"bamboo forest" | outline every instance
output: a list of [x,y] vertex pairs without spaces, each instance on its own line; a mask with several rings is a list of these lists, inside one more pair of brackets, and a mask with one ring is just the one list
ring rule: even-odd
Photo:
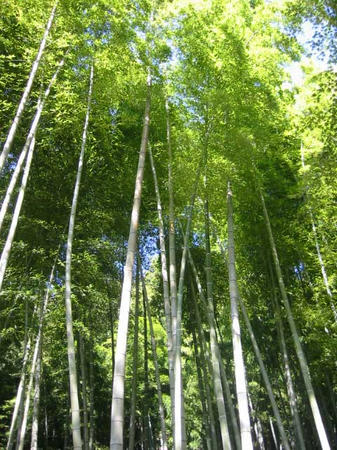
[[296,450],[337,449],[337,0],[0,0],[0,14],[0,445],[0,449],[151,450]]

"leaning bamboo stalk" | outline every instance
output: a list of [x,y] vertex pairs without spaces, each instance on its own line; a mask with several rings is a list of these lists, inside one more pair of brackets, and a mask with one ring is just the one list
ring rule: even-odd
[[131,294],[132,272],[135,254],[137,250],[137,234],[141,201],[142,183],[144,172],[145,159],[148,140],[150,117],[150,94],[151,78],[149,72],[147,83],[148,89],[144,117],[144,121],[140,152],[136,178],[133,204],[131,218],[128,245],[121,296],[121,300],[115,356],[111,416],[110,450],[123,450],[124,400],[125,366],[129,315]]
[[[200,313],[195,293],[194,288],[193,282],[191,282],[191,287],[192,297],[194,305],[195,315],[197,326],[197,331],[199,339],[201,350],[200,356],[202,361],[202,368],[204,375],[204,379],[207,380],[212,373],[212,367],[211,358],[208,347],[206,341],[205,334],[202,325]],[[215,450],[218,448],[214,414],[212,404],[211,391],[208,383],[206,381],[205,385],[206,391],[206,395],[208,407],[208,411],[210,420],[210,425],[212,448]]]
[[143,360],[144,374],[144,380],[143,403],[142,411],[143,427],[143,446],[144,450],[152,450],[151,443],[151,431],[150,427],[149,406],[149,373],[148,366],[149,368],[148,349],[148,332],[147,311],[144,294],[143,297],[143,335],[144,339],[143,346],[144,356]]
[[[24,445],[27,427],[28,416],[31,398],[31,394],[34,378],[36,377],[36,373],[37,367],[39,363],[39,359],[41,356],[41,348],[43,332],[44,322],[47,311],[50,296],[51,284],[53,280],[58,257],[59,249],[58,249],[52,268],[48,282],[48,284],[41,308],[40,313],[37,336],[36,337],[34,349],[30,371],[29,381],[26,396],[24,404],[24,409],[22,421],[19,431],[18,436],[17,449],[22,450]],[[36,439],[37,442],[37,436]]]
[[175,231],[174,193],[173,185],[172,166],[172,155],[171,134],[170,111],[168,99],[165,99],[166,123],[167,138],[168,160],[168,183],[169,205],[169,288],[171,315],[171,319],[170,321],[172,329],[171,333],[172,347],[172,372],[171,376],[173,377],[171,391],[171,408],[172,420],[173,440],[175,435],[175,410],[174,403],[175,395],[174,391],[175,387],[174,382],[174,354],[176,346],[175,340],[176,336],[177,306],[177,281],[176,254]]
[[232,399],[228,381],[223,361],[221,357],[219,345],[217,345],[216,349],[217,357],[219,361],[221,379],[222,383],[225,393],[225,397],[227,401],[228,407],[230,414],[231,421],[234,437],[235,445],[237,450],[241,450],[240,432],[236,416],[234,405]]
[[171,320],[171,311],[169,287],[167,264],[167,258],[165,244],[165,240],[164,225],[162,209],[159,188],[157,176],[152,153],[150,144],[149,147],[149,154],[151,167],[153,175],[156,196],[159,227],[159,236],[161,259],[161,263],[163,286],[164,307],[166,323],[167,343],[169,362],[169,376],[170,388],[171,406],[171,410],[174,411],[173,407],[174,401],[174,384],[173,361],[172,325]]
[[[16,166],[11,178],[10,184],[9,184],[4,198],[1,206],[0,215],[0,232],[2,227],[4,219],[8,209],[9,204],[21,171],[24,162],[30,147],[35,144],[35,139],[34,141],[35,132],[32,136],[31,131],[28,136],[24,147],[17,162]],[[39,98],[38,103],[37,110],[41,110],[41,101]],[[35,121],[36,124],[35,118],[34,119],[31,129],[32,129]]]
[[139,274],[140,268],[138,263],[136,274],[136,297],[135,301],[134,322],[134,330],[133,351],[132,374],[131,401],[130,419],[129,440],[129,450],[133,450],[135,443],[135,433],[136,425],[135,421],[136,413],[136,398],[137,392],[138,370],[138,351],[139,317]]
[[162,392],[160,379],[159,366],[158,362],[155,336],[153,326],[151,310],[150,304],[148,298],[144,277],[142,272],[142,268],[139,258],[138,263],[140,267],[140,271],[143,291],[143,295],[145,303],[147,313],[147,317],[149,322],[150,336],[151,340],[152,354],[155,370],[155,375],[157,387],[157,391],[159,407],[159,412],[161,427],[162,449],[167,450],[167,439],[165,419],[165,414],[162,396]]
[[30,145],[25,168],[20,188],[15,207],[11,223],[5,244],[1,255],[0,262],[0,291],[1,291],[10,254],[21,210],[24,198],[30,170],[32,160],[35,146],[35,135],[32,140]]
[[[329,298],[330,304],[334,317],[335,322],[337,323],[337,311],[334,303],[332,291],[331,291],[329,282],[325,266],[321,252],[320,246],[318,238],[318,234],[311,205],[308,202],[308,206],[311,224],[312,229],[314,237],[315,244],[317,256],[319,263],[321,271],[323,281],[327,294]],[[305,169],[305,161],[303,144],[301,142],[301,160],[302,168]],[[306,191],[308,198],[309,196],[308,191],[310,186],[306,186]]]
[[34,379],[35,371],[36,364],[39,350],[39,347],[37,353],[34,352],[32,365],[28,385],[24,402],[24,405],[22,421],[20,427],[18,431],[18,436],[16,450],[23,450],[26,432],[28,417],[29,409],[30,405],[31,393]]
[[241,335],[238,308],[238,304],[239,294],[237,282],[235,262],[234,226],[233,221],[232,193],[229,182],[228,185],[227,199],[228,211],[228,262],[229,284],[231,307],[231,323],[234,361],[235,377],[239,416],[241,437],[241,445],[244,450],[253,450],[248,402],[246,375],[241,339]]
[[[58,251],[57,251],[48,282],[48,284],[42,307],[40,314],[37,337],[36,338],[32,361],[31,374],[32,376],[36,375],[35,366],[37,357],[41,359],[41,348],[43,328],[44,320],[47,310],[49,299],[51,283],[53,282],[55,269],[58,256]],[[31,342],[31,337],[29,337],[26,345],[25,346],[22,371],[15,404],[14,410],[13,412],[11,425],[6,449],[8,450],[12,448],[14,437],[14,433],[18,412],[19,406],[23,398],[25,380],[26,368]],[[37,428],[38,422],[34,424],[33,420],[32,439],[32,443],[36,441],[37,446]],[[38,410],[39,393],[37,398],[34,397],[34,408]],[[39,378],[36,378],[36,383],[40,384]],[[34,446],[30,447],[35,450]],[[20,437],[21,430],[20,429],[19,435]]]
[[83,337],[80,332],[79,337],[80,363],[80,367],[82,382],[82,395],[83,417],[83,444],[84,450],[89,450],[89,444],[88,421],[88,412],[87,389],[87,379],[85,359],[85,350]]
[[45,103],[49,96],[52,87],[56,81],[59,73],[65,62],[65,56],[61,60],[58,65],[56,70],[51,79],[43,95],[43,97],[38,99],[36,110],[32,123],[23,148],[20,155],[13,173],[4,198],[1,206],[0,215],[0,232],[2,227],[8,208],[10,202],[16,185],[24,162],[29,151],[31,147],[36,144],[32,144],[35,137],[38,128]]
[[94,65],[92,61],[91,66],[86,115],[85,118],[82,137],[81,149],[78,162],[78,166],[75,184],[69,221],[66,256],[65,283],[65,299],[66,317],[67,345],[70,392],[71,414],[72,428],[73,446],[74,450],[82,449],[81,428],[80,412],[78,394],[77,369],[76,365],[75,348],[73,329],[71,290],[71,272],[72,250],[77,206],[78,202],[81,179],[84,161],[84,155],[86,144],[89,121],[94,75]]
[[[215,333],[216,339],[214,345],[214,358],[218,361],[220,370],[220,374],[221,380],[225,390],[225,397],[227,401],[234,435],[235,444],[238,450],[240,450],[241,446],[240,434],[236,417],[235,412],[234,406],[232,401],[228,383],[225,373],[225,371],[221,357],[218,341]],[[202,288],[200,279],[194,263],[194,262],[190,249],[189,251],[189,262],[194,276],[198,291],[198,293],[202,303],[207,311],[207,304],[203,289]],[[195,304],[197,319],[198,322],[200,322],[199,329],[201,326],[201,321],[200,316],[199,309],[197,304]],[[205,342],[204,346],[206,349],[205,351],[209,358],[209,362],[211,359],[207,350],[205,338],[203,338]],[[213,369],[210,363],[210,373],[213,374]],[[210,321],[211,315],[207,314],[208,321]],[[202,337],[204,334],[202,328],[201,327],[201,331]],[[215,317],[213,313],[214,323],[215,327]]]
[[325,266],[321,252],[319,243],[318,239],[318,235],[313,215],[313,214],[310,208],[310,214],[312,229],[313,231],[316,250],[317,256],[320,266],[323,280],[327,294],[329,298],[330,304],[331,309],[334,317],[335,323],[337,323],[337,311],[336,307],[334,303],[332,291],[331,291],[327,274]]
[[[207,295],[207,312],[210,331],[210,346],[212,361],[214,388],[216,395],[216,399],[218,411],[223,449],[226,450],[231,450],[231,445],[228,428],[225,407],[223,388],[222,389],[220,370],[220,353],[218,347],[216,332],[215,318],[213,298],[213,287],[211,261],[210,239],[209,224],[209,213],[208,200],[207,196],[204,204],[205,226],[206,260],[205,264]],[[206,197],[207,195],[207,181],[206,183]]]
[[24,392],[25,383],[26,375],[26,368],[28,360],[29,353],[30,351],[31,339],[30,336],[24,346],[24,350],[23,361],[20,380],[17,391],[14,408],[12,416],[8,439],[7,441],[6,450],[11,450],[13,446],[14,439],[15,433],[15,429],[17,422],[20,406],[22,403]]
[[48,36],[54,19],[58,0],[56,0],[53,7],[48,21],[43,35],[37,55],[33,63],[28,80],[13,121],[11,126],[5,143],[2,152],[0,156],[0,172],[1,172],[5,164],[10,150],[13,143],[16,132],[28,99],[40,62],[42,56],[46,45]]
[[193,209],[199,181],[203,158],[203,156],[200,160],[191,198],[185,233],[184,232],[183,250],[180,267],[180,272],[177,296],[177,314],[175,328],[173,325],[173,342],[175,346],[174,351],[174,369],[175,385],[174,392],[175,396],[174,407],[174,434],[175,432],[174,440],[175,450],[184,450],[186,447],[186,435],[184,432],[184,426],[185,420],[184,416],[183,393],[182,381],[181,358],[182,312],[182,308],[184,281],[187,255],[188,243],[192,221]]
[[255,434],[260,450],[265,450],[264,437],[263,439],[262,426],[259,417],[258,417],[254,408],[252,402],[250,394],[248,394],[248,398],[250,410],[253,418]]
[[30,450],[38,450],[38,435],[39,415],[40,393],[41,371],[42,349],[42,338],[40,344],[37,363],[35,372],[34,387],[33,411],[32,418],[31,442]]
[[210,429],[210,425],[208,417],[208,413],[206,405],[204,386],[204,384],[207,384],[207,377],[206,379],[203,377],[201,369],[202,365],[200,353],[198,347],[196,335],[194,328],[192,328],[192,334],[193,344],[194,350],[195,362],[197,373],[198,384],[200,399],[202,410],[202,420],[205,436],[203,436],[203,447],[208,450],[212,450],[212,445]]
[[[25,194],[35,147],[35,137],[40,118],[42,113],[44,104],[49,95],[51,88],[55,81],[61,68],[64,66],[65,56],[60,62],[44,94],[43,100],[38,103],[38,107],[28,136],[22,153],[26,153],[28,152],[24,171],[19,192],[17,198],[11,223],[3,250],[0,259],[0,291],[1,291],[4,278],[12,246],[14,239],[19,218]],[[5,210],[1,209],[2,219],[4,219],[10,198],[8,198],[6,193],[5,202],[6,200]],[[14,189],[15,184],[13,186],[11,181],[9,188]],[[15,183],[19,173],[17,171]],[[25,154],[22,161],[25,157]]]
[[[243,302],[240,295],[238,295],[238,299],[242,313],[252,344],[254,352],[256,356],[265,385],[271,404],[272,408],[278,427],[283,444],[286,450],[290,450],[290,445],[286,434],[283,425],[279,410],[274,396],[269,378],[264,364],[260,350],[258,346],[252,326]],[[223,248],[220,246],[223,258],[226,260]],[[249,394],[248,399],[249,401]]]
[[272,284],[272,296],[275,314],[277,329],[283,362],[284,366],[284,370],[286,378],[286,382],[290,408],[293,420],[295,432],[297,443],[299,450],[305,450],[305,446],[301,423],[298,411],[296,399],[295,391],[291,375],[289,358],[285,338],[283,324],[282,320],[280,307],[276,292],[271,264],[269,263],[270,272]]
[[321,446],[323,450],[330,450],[330,446],[328,440],[312,384],[310,373],[307,361],[301,345],[295,322],[293,316],[289,302],[284,282],[280,264],[271,226],[268,213],[262,192],[260,189],[260,195],[266,227],[272,252],[273,259],[283,303],[284,304],[291,333],[300,367],[307,392],[316,428]]
[[[89,450],[93,450],[94,442],[94,384],[93,361],[93,357],[92,346],[90,346],[89,353],[89,379],[90,389],[89,398],[90,402],[89,411],[89,420],[90,424],[89,433]],[[91,327],[90,330],[90,340],[92,343],[91,331]]]
[[274,416],[276,421],[283,445],[286,450],[290,450],[290,445],[282,423],[282,421],[278,407],[274,396],[269,378],[263,361],[262,356],[255,337],[251,323],[242,300],[240,296],[238,298],[243,317],[247,327],[248,331],[252,344],[260,369],[266,388],[272,408]]

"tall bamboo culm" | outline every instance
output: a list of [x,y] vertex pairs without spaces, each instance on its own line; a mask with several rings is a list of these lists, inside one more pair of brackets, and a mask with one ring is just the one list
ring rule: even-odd
[[140,267],[137,262],[136,277],[135,298],[134,321],[134,331],[133,350],[132,373],[131,401],[130,421],[129,432],[129,450],[134,450],[136,423],[135,424],[136,413],[136,401],[137,391],[138,369],[138,345],[139,323],[139,275]]
[[137,249],[137,232],[138,228],[141,199],[142,186],[149,129],[150,117],[150,99],[151,77],[149,72],[147,82],[147,94],[145,107],[143,128],[136,179],[129,234],[127,253],[122,288],[118,327],[115,355],[111,415],[110,446],[110,450],[122,450],[124,443],[123,435],[124,415],[124,391],[126,355],[128,328],[132,279],[132,272],[135,256]]
[[235,262],[234,226],[233,219],[232,194],[230,183],[228,183],[227,201],[228,209],[228,262],[229,284],[231,307],[231,323],[233,347],[234,362],[236,389],[238,405],[240,427],[241,439],[241,446],[243,450],[253,450],[248,402],[246,373],[243,356],[238,308],[238,302],[239,294],[237,282]]
[[65,293],[66,321],[69,375],[71,414],[72,430],[73,446],[74,450],[82,450],[80,409],[79,405],[77,373],[74,336],[73,331],[72,304],[71,299],[71,270],[72,250],[77,206],[82,172],[83,168],[85,147],[86,147],[87,133],[89,122],[90,111],[94,74],[94,66],[92,62],[90,73],[90,79],[88,95],[87,108],[82,137],[82,141],[74,190],[70,215],[68,233],[66,256]]

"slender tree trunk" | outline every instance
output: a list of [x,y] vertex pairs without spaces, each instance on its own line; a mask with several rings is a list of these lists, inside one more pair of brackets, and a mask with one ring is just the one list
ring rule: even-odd
[[21,415],[22,416],[21,412],[23,407],[23,400],[25,388],[26,376],[26,369],[29,355],[30,351],[31,342],[31,338],[28,334],[28,306],[26,301],[25,306],[25,332],[23,354],[23,360],[20,381],[18,387],[14,408],[12,416],[11,424],[6,449],[11,450],[12,449],[15,437],[15,433],[17,422],[19,422],[19,429],[21,425],[21,421],[22,420],[18,421],[18,416]]
[[260,369],[272,408],[274,416],[276,420],[279,431],[283,445],[286,450],[290,450],[290,446],[283,426],[282,421],[278,407],[274,396],[269,378],[263,361],[262,356],[255,337],[249,318],[242,300],[239,295],[238,298],[243,316],[252,344]]
[[153,360],[155,369],[155,375],[157,387],[157,391],[159,407],[159,412],[161,427],[162,449],[167,450],[167,439],[165,419],[165,414],[163,401],[162,396],[162,392],[160,380],[159,366],[158,362],[156,344],[153,326],[152,320],[151,309],[148,298],[147,293],[144,277],[142,271],[142,267],[140,261],[138,263],[140,268],[142,284],[143,292],[143,296],[145,303],[149,323],[151,343]]
[[[210,331],[210,348],[212,360],[214,387],[218,411],[222,441],[223,449],[226,450],[230,450],[231,448],[225,408],[224,395],[222,388],[219,361],[220,354],[217,341],[215,321],[213,297],[213,285],[211,269],[211,255],[210,244],[209,221],[209,214],[208,199],[206,198],[204,207],[205,219],[205,232],[206,254],[206,262],[205,267],[207,291],[207,312]],[[207,190],[207,183],[206,185],[206,192]]]
[[34,352],[32,364],[29,381],[24,402],[24,407],[23,411],[22,422],[18,430],[17,444],[16,446],[17,450],[23,450],[25,439],[27,425],[29,409],[30,405],[31,393],[34,379],[35,371],[36,364],[39,350],[40,347],[37,348],[37,353]]
[[[109,307],[110,311],[110,325],[111,343],[111,347],[112,361],[111,359],[112,367],[112,374],[114,371],[114,361],[115,357],[114,352],[114,315],[112,305],[112,300],[110,299]],[[112,384],[111,388],[113,389],[113,378],[112,380]]]
[[234,406],[231,396],[229,385],[227,378],[225,368],[221,356],[219,346],[217,346],[216,352],[220,354],[218,358],[219,360],[221,378],[222,384],[225,391],[225,397],[227,401],[231,419],[232,426],[234,437],[235,445],[237,450],[241,450],[241,443],[239,426],[238,424]]
[[327,373],[325,373],[325,377],[327,386],[328,387],[330,404],[333,410],[334,420],[334,421],[337,425],[337,407],[335,394],[333,389],[331,383],[330,379]]
[[279,448],[277,439],[274,427],[273,422],[271,418],[272,417],[269,417],[269,421],[272,434],[273,440],[275,447],[275,449],[278,449]]
[[[220,351],[217,338],[216,331],[215,332],[215,338],[214,347],[212,351],[212,357],[218,361],[220,370],[220,374],[222,385],[225,390],[225,397],[227,401],[231,419],[233,430],[235,443],[237,450],[241,449],[240,433],[230,392],[228,382],[226,376],[225,371],[221,357]],[[201,284],[190,250],[189,251],[189,261],[194,275],[200,298],[203,304],[207,309],[208,307]],[[198,306],[199,305],[195,304],[196,308],[197,319],[200,323],[201,328],[201,322],[200,315],[198,311]],[[213,326],[216,327],[214,312],[213,310]],[[211,316],[207,314],[210,330],[211,326],[210,322]],[[213,375],[213,367],[212,365],[210,372]],[[201,330],[201,331],[203,335],[203,331]]]
[[272,269],[270,266],[270,272],[272,277],[273,299],[275,314],[277,329],[283,361],[286,380],[287,389],[289,400],[290,408],[293,420],[294,427],[296,436],[297,448],[300,450],[305,450],[305,446],[301,423],[297,407],[296,397],[291,375],[288,353],[285,340],[283,324],[282,321],[280,308],[275,289],[273,276],[272,275]]
[[22,180],[21,185],[17,199],[12,220],[5,244],[1,255],[0,262],[0,291],[2,290],[2,286],[8,261],[14,238],[23,202],[32,160],[34,150],[35,146],[35,135],[31,142],[28,154],[25,168]]
[[[44,427],[45,435],[44,433],[45,439],[45,448],[48,448],[49,438],[49,429],[48,416],[46,407],[45,406],[44,415]],[[45,399],[46,397],[46,392],[45,394]]]
[[0,232],[2,227],[4,219],[8,209],[9,204],[17,182],[25,159],[27,154],[30,150],[35,144],[35,142],[33,143],[39,124],[40,120],[44,107],[46,101],[49,96],[51,89],[53,85],[56,81],[59,72],[63,66],[65,61],[65,57],[63,57],[60,62],[43,95],[43,99],[39,98],[38,101],[36,110],[26,141],[16,165],[15,169],[12,175],[11,179],[1,206],[0,215]]
[[325,417],[328,435],[329,435],[329,439],[331,440],[331,444],[332,448],[336,448],[337,446],[337,436],[335,432],[335,423],[332,424],[331,419],[332,421],[332,415],[330,411],[326,402],[326,397],[320,386],[317,386],[317,390],[320,401],[323,416]]
[[15,449],[18,450],[19,448],[20,441],[20,437],[22,426],[24,414],[25,405],[26,395],[26,384],[24,387],[24,391],[22,396],[20,405],[19,410],[17,422],[17,429],[16,444]]
[[197,372],[199,392],[200,394],[200,398],[202,409],[203,426],[205,435],[203,439],[203,447],[208,450],[212,450],[212,444],[210,435],[211,435],[210,431],[210,427],[206,405],[204,387],[204,383],[207,383],[207,379],[203,379],[201,369],[202,365],[200,355],[198,348],[196,336],[194,328],[192,328],[192,334],[194,350],[195,360]]
[[33,408],[32,422],[31,441],[31,445],[30,450],[38,450],[38,436],[39,414],[40,392],[41,370],[42,348],[42,340],[41,338],[40,346],[38,354],[38,358],[35,373],[34,399]]
[[243,450],[253,450],[250,422],[248,403],[246,375],[241,340],[241,336],[238,309],[237,303],[239,299],[239,294],[236,275],[235,260],[234,233],[232,199],[232,193],[229,183],[227,196],[228,206],[228,261],[229,283],[231,306],[232,334],[233,346],[234,363],[236,387],[239,415],[241,438],[241,445]]
[[41,41],[38,53],[32,66],[28,80],[13,121],[10,129],[0,157],[0,172],[1,172],[5,164],[10,150],[20,121],[32,87],[40,62],[44,49],[46,45],[48,36],[54,19],[57,5],[58,1],[55,1]]
[[169,363],[169,378],[170,386],[171,408],[171,412],[174,401],[174,384],[173,361],[172,327],[171,318],[171,311],[169,287],[166,250],[165,245],[165,240],[164,225],[160,195],[157,177],[151,149],[149,145],[149,154],[151,166],[153,174],[157,203],[159,227],[159,238],[160,244],[161,262],[163,285],[164,308],[166,321],[167,343]]
[[218,449],[214,415],[213,410],[211,392],[208,382],[209,376],[207,372],[207,368],[210,375],[212,374],[212,368],[211,359],[207,345],[206,340],[203,329],[199,310],[195,294],[193,283],[191,283],[191,288],[192,296],[194,304],[196,321],[197,325],[197,331],[201,350],[200,354],[201,362],[201,366],[204,376],[205,381],[206,396],[208,408],[208,412],[210,421],[210,433],[212,446],[213,450],[217,450]]
[[82,449],[81,428],[81,424],[78,394],[78,388],[75,349],[73,330],[72,308],[71,295],[71,268],[72,250],[76,213],[78,201],[81,178],[82,173],[89,120],[92,93],[93,85],[94,67],[92,62],[91,69],[88,96],[87,108],[83,132],[81,150],[78,163],[78,167],[75,185],[69,222],[66,257],[65,295],[66,317],[67,341],[69,373],[71,411],[72,421],[72,428],[73,446],[74,450]]
[[129,443],[129,450],[133,450],[135,447],[135,434],[136,424],[135,420],[136,414],[136,402],[137,386],[138,356],[138,348],[139,308],[139,276],[140,266],[138,262],[137,266],[136,277],[136,295],[134,321],[135,319],[134,328],[133,356],[132,375],[132,384],[131,403],[130,420]]
[[[26,142],[18,160],[14,171],[12,175],[11,179],[1,206],[0,215],[0,231],[1,231],[4,219],[8,209],[9,204],[17,182],[24,162],[28,152],[35,144],[35,136],[36,128],[35,124],[36,124],[35,118],[37,117],[37,112],[32,124],[31,129],[32,131],[33,125],[35,129],[33,136],[30,132],[27,138]],[[38,102],[37,110],[41,110],[41,99],[39,99]]]
[[85,362],[85,350],[84,345],[83,338],[81,334],[79,334],[80,359],[80,364],[82,383],[82,391],[83,413],[83,438],[84,450],[89,450],[89,443],[88,422],[88,416],[87,393],[87,382]]
[[33,407],[32,427],[31,440],[31,450],[37,450],[38,446],[38,428],[39,410],[40,394],[40,390],[42,355],[42,345],[43,331],[44,321],[47,311],[50,295],[51,286],[53,282],[54,278],[55,270],[59,254],[60,245],[57,250],[51,271],[49,278],[47,287],[41,310],[40,315],[38,332],[35,344],[34,355],[36,354],[37,358],[35,372],[35,374],[33,370],[34,360],[34,356],[32,363],[32,371],[35,378],[34,400]]
[[248,395],[249,407],[253,418],[255,434],[260,450],[265,450],[265,448],[262,430],[262,426],[259,418],[256,413],[252,403],[250,394],[248,392]]
[[[90,393],[89,400],[90,398],[89,417],[90,424],[89,435],[89,450],[92,450],[94,445],[94,383],[93,362],[93,355],[92,348],[90,345],[89,362],[89,377],[90,389]],[[92,345],[92,337],[90,340]]]
[[128,327],[132,278],[132,272],[135,253],[137,249],[137,231],[138,227],[141,198],[142,184],[149,128],[150,114],[150,92],[151,78],[149,73],[148,80],[148,90],[145,109],[143,130],[136,180],[129,235],[128,246],[121,297],[121,303],[119,316],[117,340],[115,355],[114,375],[111,414],[111,425],[110,450],[123,450],[124,398],[125,367]]
[[314,236],[315,243],[317,255],[319,262],[321,270],[323,280],[326,290],[328,296],[330,301],[330,305],[333,313],[335,322],[337,323],[337,310],[334,304],[333,297],[329,284],[324,262],[321,254],[316,227],[312,211],[310,210],[311,223]]
[[[326,291],[329,298],[331,307],[334,317],[335,322],[337,323],[337,312],[336,308],[334,304],[333,295],[331,291],[325,266],[322,256],[319,243],[317,231],[311,206],[309,204],[308,207],[310,216],[311,224],[313,232],[315,244],[317,255],[321,270],[323,280]],[[304,150],[302,142],[301,145],[301,158],[302,168],[305,169],[305,165]],[[308,192],[308,185],[307,190]]]
[[144,330],[143,328],[144,344],[144,387],[143,410],[144,434],[144,439],[143,443],[144,445],[144,449],[147,450],[151,448],[149,445],[149,432],[150,434],[149,425],[149,418],[148,397],[149,389],[148,366],[148,343],[147,320],[147,316],[146,312],[147,310],[145,300],[144,291],[143,294],[143,322]]
[[186,440],[184,411],[183,398],[182,373],[181,368],[181,349],[182,319],[182,306],[184,281],[188,244],[191,226],[194,204],[198,186],[203,158],[201,158],[197,172],[190,204],[190,208],[187,219],[186,230],[184,234],[183,252],[181,260],[179,282],[177,296],[177,309],[176,326],[173,325],[173,342],[175,346],[174,351],[174,366],[175,388],[175,400],[174,404],[175,412],[174,416],[175,434],[174,442],[175,450],[185,450],[186,446]]
[[[35,116],[22,153],[28,153],[25,167],[18,196],[17,198],[12,220],[8,234],[1,256],[0,263],[0,291],[1,291],[7,265],[14,238],[21,210],[24,198],[35,146],[35,137],[37,128],[42,112],[44,104],[47,98],[61,68],[64,64],[64,57],[59,64],[44,94],[43,100],[39,102]],[[16,179],[15,176],[15,170],[9,187],[13,191],[19,172],[16,175]],[[1,209],[0,215],[3,215],[1,220],[3,220],[7,209],[10,197],[7,196],[8,190],[4,201],[8,201],[5,210]],[[21,163],[22,165],[25,154]]]
[[55,257],[44,299],[41,306],[40,314],[39,319],[38,332],[36,338],[30,371],[29,381],[24,404],[24,409],[22,421],[18,434],[17,447],[18,450],[23,450],[25,439],[27,427],[28,417],[30,405],[31,395],[34,379],[36,379],[36,369],[39,364],[39,358],[41,354],[42,337],[43,333],[44,320],[47,310],[49,300],[50,296],[50,288],[52,281],[53,283],[55,269],[58,257],[59,248]]
[[[176,338],[177,304],[177,279],[175,239],[175,224],[174,201],[173,187],[172,166],[172,157],[171,136],[170,117],[169,104],[167,98],[165,101],[167,133],[168,159],[168,182],[169,204],[169,280],[170,286],[171,314],[172,338],[171,336],[172,344],[172,377],[174,377],[174,361],[173,361],[176,344],[175,340]],[[171,389],[171,413],[172,419],[173,439],[175,439],[175,410],[174,403],[175,395],[174,391],[175,387],[173,378],[173,385]]]
[[260,193],[265,221],[270,243],[271,249],[280,290],[283,302],[285,307],[290,328],[297,356],[306,388],[316,428],[321,446],[323,450],[328,450],[330,447],[322,419],[312,384],[308,365],[300,341],[297,330],[288,299],[276,248],[267,210],[262,192],[260,190]]

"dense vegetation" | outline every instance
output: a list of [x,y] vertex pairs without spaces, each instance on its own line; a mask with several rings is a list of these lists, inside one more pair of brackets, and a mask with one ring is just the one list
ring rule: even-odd
[[[0,213],[1,253],[0,268],[0,448],[151,449],[337,449],[336,365],[337,331],[337,227],[337,96],[337,8],[333,0],[143,0],[135,1],[81,0],[2,0],[0,8],[0,155],[2,205]],[[302,82],[294,86],[288,72],[295,62],[302,64]],[[315,30],[311,41],[301,46],[303,24]],[[317,57],[325,60],[320,70]]]

